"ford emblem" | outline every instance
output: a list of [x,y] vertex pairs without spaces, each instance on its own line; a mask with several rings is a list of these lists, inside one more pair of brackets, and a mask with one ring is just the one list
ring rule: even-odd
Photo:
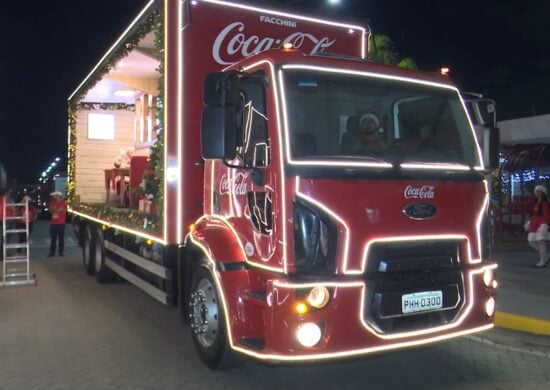
[[433,217],[437,214],[437,209],[434,205],[426,203],[411,203],[403,208],[402,213],[411,219],[418,220],[425,220]]

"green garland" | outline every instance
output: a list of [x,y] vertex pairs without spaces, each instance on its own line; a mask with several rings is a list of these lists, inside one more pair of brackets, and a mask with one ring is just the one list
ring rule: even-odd
[[163,215],[164,199],[164,143],[164,102],[165,90],[164,86],[165,74],[165,54],[164,17],[164,12],[161,10],[155,14],[154,26],[156,26],[155,33],[155,50],[154,54],[159,62],[159,66],[157,70],[161,76],[158,81],[159,98],[157,98],[157,118],[159,122],[157,129],[157,137],[156,141],[151,147],[148,162],[149,167],[143,178],[144,184],[143,193],[153,202],[157,215]]
[[[164,139],[163,135],[164,111],[164,71],[165,67],[164,42],[164,14],[163,7],[158,8],[129,36],[125,42],[113,51],[101,69],[94,74],[80,91],[76,98],[69,102],[68,113],[69,140],[68,151],[68,173],[67,200],[74,209],[91,213],[97,216],[107,217],[114,221],[119,220],[121,224],[128,225],[142,226],[143,219],[147,218],[147,229],[155,233],[161,229],[159,217],[163,213],[164,195],[163,191],[164,171]],[[144,176],[144,193],[151,199],[156,209],[157,217],[129,209],[120,209],[105,205],[77,203],[74,198],[75,190],[74,178],[75,172],[75,156],[77,143],[76,130],[76,119],[78,111],[82,109],[87,110],[108,109],[115,110],[122,109],[135,110],[134,105],[102,103],[81,103],[82,98],[123,58],[136,48],[141,40],[153,30],[155,34],[155,48],[154,55],[160,62],[158,69],[161,76],[158,82],[159,96],[157,100],[157,115],[160,124],[157,128],[157,140],[151,148],[150,155],[148,162],[149,168]]]
[[79,203],[73,207],[74,210],[99,219],[105,220],[122,226],[136,229],[147,232],[154,235],[160,235],[162,231],[162,224],[158,215],[144,213],[134,209],[120,208],[102,203]]
[[86,110],[90,111],[95,110],[122,110],[135,111],[135,104],[117,103],[79,103],[78,106],[79,110]]

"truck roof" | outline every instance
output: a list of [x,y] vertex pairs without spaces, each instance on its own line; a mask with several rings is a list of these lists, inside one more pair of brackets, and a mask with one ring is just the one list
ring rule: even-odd
[[377,63],[356,57],[333,55],[329,53],[322,53],[314,55],[310,55],[298,50],[283,50],[269,50],[246,58],[227,68],[229,70],[233,70],[249,66],[260,61],[270,61],[273,65],[298,64],[328,68],[340,68],[364,72],[370,72],[394,77],[405,78],[453,86],[455,85],[450,78],[435,71],[434,72],[401,68],[396,66]]
[[[212,63],[221,68],[250,55],[252,51],[257,52],[281,45],[288,40],[301,43],[305,47],[311,45],[313,51],[331,51],[353,55],[365,58],[367,54],[367,40],[369,29],[358,25],[334,20],[324,19],[229,1],[215,0],[197,0],[186,3],[187,23],[193,25],[201,39],[193,43],[195,56],[200,46],[210,47],[211,44],[221,50],[228,49],[228,53],[213,54]],[[131,41],[135,39],[135,34],[141,32],[152,16],[164,3],[160,0],[150,0],[67,99],[71,102],[82,97],[95,80],[110,72],[116,66],[120,52],[127,54],[125,47],[133,47],[142,50],[141,43],[136,44]],[[235,46],[241,44],[241,49],[237,50]],[[217,18],[211,17],[215,11]],[[230,49],[224,45],[233,45]]]

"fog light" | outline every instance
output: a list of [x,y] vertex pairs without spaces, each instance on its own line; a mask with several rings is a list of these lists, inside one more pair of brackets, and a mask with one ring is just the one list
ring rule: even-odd
[[299,325],[296,332],[296,337],[300,344],[305,347],[312,347],[319,343],[321,336],[321,331],[320,327],[316,324],[312,323],[304,323],[306,324]]
[[495,312],[495,299],[491,297],[491,298],[488,299],[485,306],[486,312],[489,317],[493,315]]
[[490,286],[492,281],[493,281],[493,274],[492,270],[488,269],[484,272],[483,276],[483,280],[485,285],[488,287]]
[[313,307],[318,309],[324,307],[329,302],[330,294],[327,288],[323,286],[318,286],[311,289],[308,295],[307,300],[309,304]]

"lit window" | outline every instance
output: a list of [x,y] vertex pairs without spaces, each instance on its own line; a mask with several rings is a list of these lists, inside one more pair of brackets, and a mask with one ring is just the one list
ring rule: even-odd
[[115,126],[114,115],[106,114],[88,113],[88,139],[107,140],[114,140],[115,136]]

